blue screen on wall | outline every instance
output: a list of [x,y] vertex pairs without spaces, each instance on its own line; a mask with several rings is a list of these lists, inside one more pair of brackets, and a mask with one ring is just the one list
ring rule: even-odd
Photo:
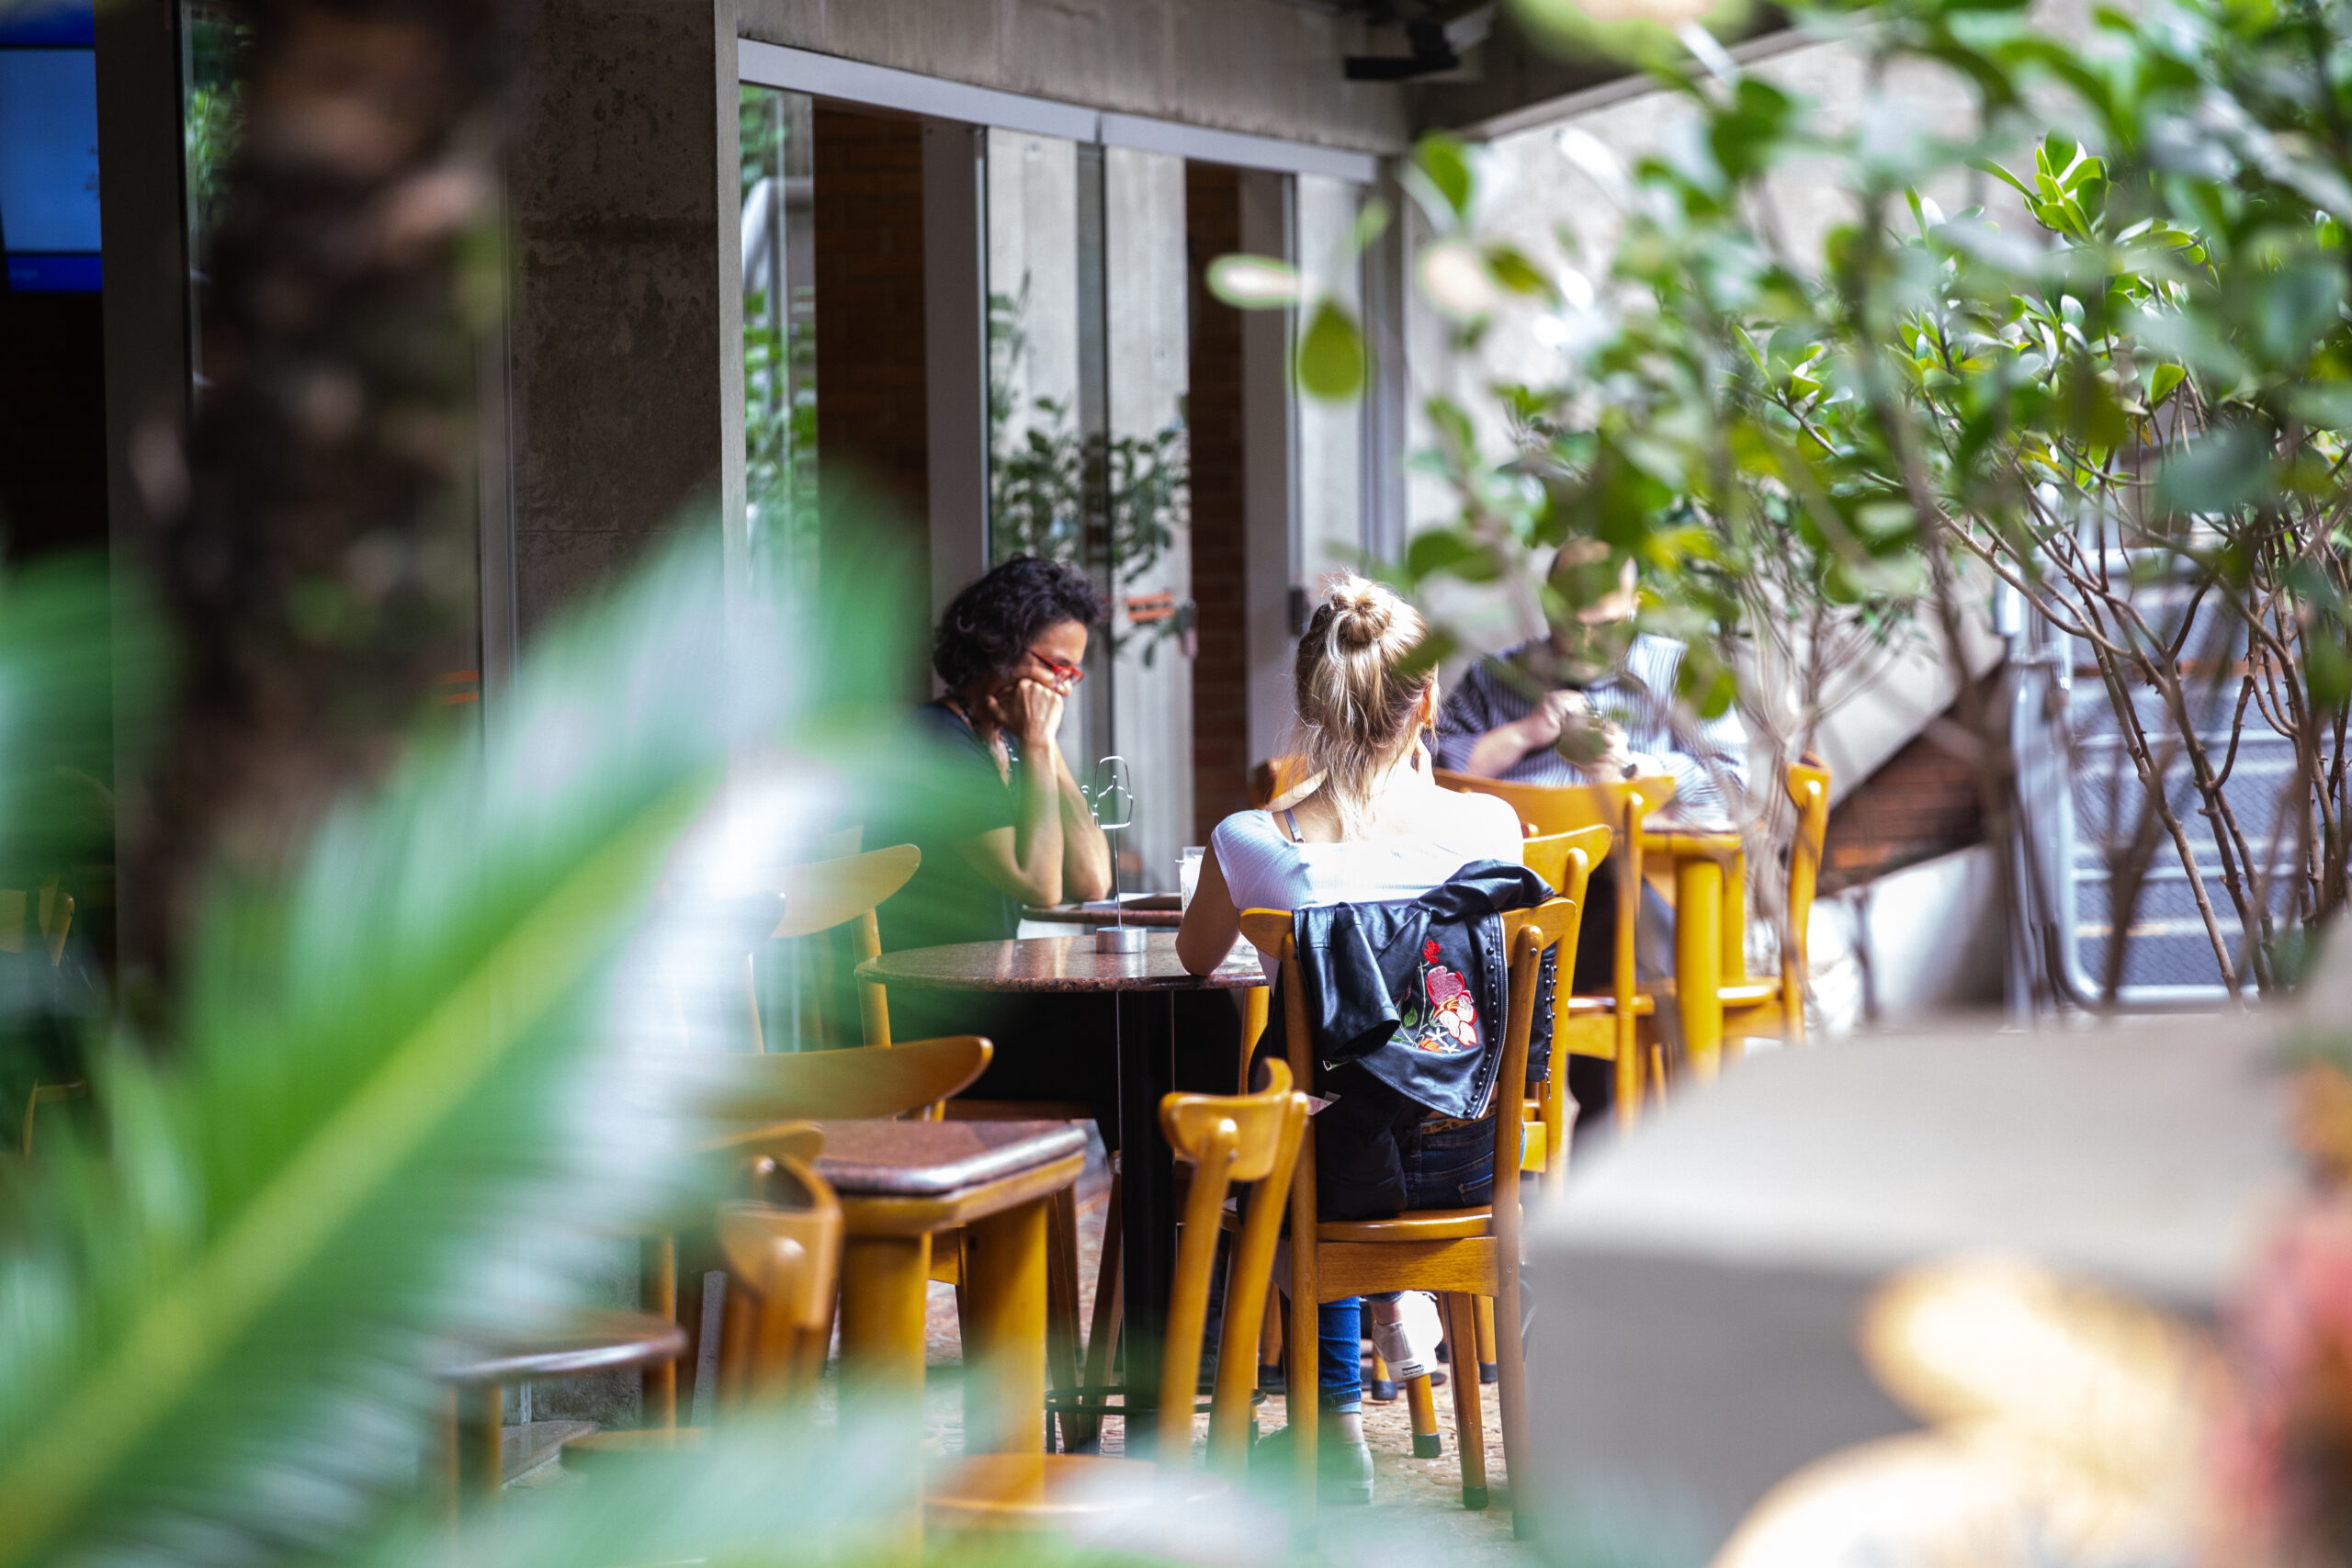
[[5,245],[7,288],[20,291],[96,290],[100,285],[99,189],[93,13],[89,0],[52,5],[9,6],[0,25],[0,245]]

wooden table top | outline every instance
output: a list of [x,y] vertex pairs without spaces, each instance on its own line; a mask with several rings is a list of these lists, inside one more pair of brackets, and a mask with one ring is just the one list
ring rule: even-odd
[[1145,949],[1136,953],[1106,953],[1096,950],[1092,935],[952,944],[885,953],[857,966],[858,978],[913,988],[1059,994],[1250,987],[1266,984],[1256,952],[1242,942],[1208,976],[1191,975],[1178,959],[1173,931],[1148,931]]
[[827,1120],[820,1122],[825,1145],[817,1163],[818,1172],[844,1196],[940,1196],[1002,1179],[1083,1151],[1087,1140],[1081,1124],[1058,1121],[1002,1121]]
[[1140,894],[1125,896],[1123,910],[1114,919],[1114,907],[1108,899],[1046,907],[1024,907],[1022,918],[1032,921],[1081,925],[1088,928],[1120,923],[1149,929],[1175,929],[1182,923],[1182,910],[1175,894]]

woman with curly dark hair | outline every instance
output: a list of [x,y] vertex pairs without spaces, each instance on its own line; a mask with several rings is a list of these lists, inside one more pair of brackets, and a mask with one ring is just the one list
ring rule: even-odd
[[916,757],[898,821],[870,843],[915,841],[924,852],[917,877],[878,911],[886,945],[891,949],[1014,937],[1022,908],[1104,897],[1111,888],[1111,854],[1056,739],[1067,699],[1081,679],[1090,627],[1107,619],[1107,605],[1091,581],[1073,567],[1025,555],[1010,558],[962,591],[946,608],[934,637],[933,663],[945,694],[914,710]]
[[[867,827],[867,847],[912,841],[923,852],[917,875],[876,911],[886,950],[1017,937],[1023,907],[1104,898],[1113,891],[1112,856],[1056,739],[1066,700],[1081,680],[1090,628],[1107,620],[1108,604],[1077,568],[1017,555],[961,592],[942,615],[932,658],[944,694],[912,712],[913,750],[900,761],[894,797]],[[1080,1100],[1092,1106],[1107,1144],[1116,1146],[1115,1016],[1108,997],[1038,997],[900,990],[891,995],[893,1033],[902,1038],[956,1032],[986,1033],[997,1046],[989,1067],[967,1093],[989,1100]],[[1238,1014],[1222,991],[1180,997],[1177,1086],[1230,1091],[1238,1055]]]

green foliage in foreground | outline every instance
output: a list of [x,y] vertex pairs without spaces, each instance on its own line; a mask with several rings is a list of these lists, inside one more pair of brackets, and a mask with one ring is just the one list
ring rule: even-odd
[[[0,1164],[0,1564],[501,1564],[501,1568],[906,1562],[923,1458],[915,1412],[882,1410],[844,1425],[805,1409],[744,1413],[703,1450],[524,1492],[450,1534],[434,1489],[441,1395],[426,1371],[446,1341],[556,1322],[602,1288],[616,1254],[712,1202],[711,1173],[683,1155],[709,1133],[660,1065],[699,973],[722,975],[722,1007],[741,1008],[741,953],[774,919],[756,901],[700,891],[707,872],[731,888],[831,829],[835,810],[872,806],[873,769],[854,800],[824,781],[882,752],[875,721],[894,716],[884,649],[903,597],[886,562],[844,574],[819,611],[776,618],[726,598],[715,552],[691,546],[544,636],[481,737],[435,716],[387,782],[335,810],[288,885],[216,886],[193,955],[185,1039],[94,1045],[96,1125],[46,1124],[38,1159]],[[0,581],[0,801],[20,801],[21,763],[88,718],[74,683],[107,645],[106,599],[74,576]],[[967,1565],[1253,1560],[1282,1551],[1281,1515],[1237,1508],[1147,1520],[1114,1540],[933,1542],[926,1561]],[[753,908],[750,931],[718,930],[735,906]]]
[[[382,787],[331,817],[290,886],[216,887],[192,964],[186,1037],[154,1050],[119,1037],[94,1050],[96,1134],[45,1133],[39,1160],[0,1170],[0,1562],[254,1562],[345,1558],[418,1506],[418,1469],[437,1397],[423,1369],[436,1340],[546,1321],[577,1300],[600,1238],[642,1232],[690,1196],[668,1155],[682,1140],[659,1081],[613,1036],[625,981],[650,983],[623,960],[650,890],[707,814],[730,760],[778,738],[787,718],[852,740],[845,720],[870,701],[869,592],[837,592],[826,615],[798,626],[799,660],[780,658],[775,626],[725,604],[715,552],[694,549],[545,636],[485,739],[435,728]],[[66,671],[105,664],[105,601],[65,583],[16,582],[0,594],[4,753],[38,754],[77,710]]]

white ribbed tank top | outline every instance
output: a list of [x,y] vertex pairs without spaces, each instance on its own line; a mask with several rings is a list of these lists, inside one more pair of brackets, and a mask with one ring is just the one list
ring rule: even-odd
[[1466,794],[1459,797],[1463,809],[1435,836],[1356,840],[1332,843],[1296,843],[1290,840],[1277,813],[1255,809],[1228,816],[1214,831],[1210,840],[1236,909],[1295,909],[1307,907],[1418,897],[1470,862],[1493,859],[1517,864],[1521,859],[1521,834],[1516,813],[1498,797]]

